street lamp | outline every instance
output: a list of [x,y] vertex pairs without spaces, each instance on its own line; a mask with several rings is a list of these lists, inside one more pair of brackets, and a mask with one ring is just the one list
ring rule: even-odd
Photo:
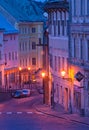
[[45,78],[46,74],[47,73],[43,72],[42,72],[41,76],[42,74],[43,84],[43,102],[45,105]]
[[21,72],[22,68],[20,66],[19,69],[19,79],[20,89],[21,87]]
[[28,74],[29,84],[29,88],[30,86],[30,72],[31,68],[29,66],[28,68]]
[[[72,87],[72,82],[72,78],[65,78],[66,73],[63,69],[61,72],[61,75],[63,79],[68,81],[71,82],[71,87]],[[72,113],[72,109],[71,98],[71,90],[72,88],[70,88],[69,86],[69,109],[70,113]]]
[[61,74],[63,78],[63,80],[66,73],[64,70],[60,72],[62,73]]

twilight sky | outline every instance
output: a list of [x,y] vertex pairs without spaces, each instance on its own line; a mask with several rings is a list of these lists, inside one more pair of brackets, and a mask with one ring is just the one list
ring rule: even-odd
[[37,1],[42,1],[42,2],[46,0],[34,0]]

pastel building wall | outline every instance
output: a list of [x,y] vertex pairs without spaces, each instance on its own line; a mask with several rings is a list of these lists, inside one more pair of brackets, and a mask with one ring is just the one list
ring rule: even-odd
[[49,66],[49,74],[50,80],[49,82],[51,90],[51,105],[58,104],[59,104],[67,111],[69,110],[70,104],[70,89],[71,83],[68,81],[63,79],[61,73],[64,70],[66,72],[66,76],[68,79],[69,75],[68,57],[68,27],[69,17],[68,8],[68,4],[67,0],[64,4],[64,1],[57,1],[51,2],[49,1],[46,6],[45,8],[48,13],[48,20],[49,28],[48,26],[49,32],[49,61],[50,65]]
[[74,77],[74,90],[73,101],[74,112],[79,113],[80,113],[84,114],[88,116],[89,114],[89,102],[88,104],[89,98],[88,94],[89,90],[89,1],[87,0],[86,1],[82,0],[71,0],[70,3],[71,21],[70,36],[70,58],[71,68],[72,68],[74,72],[74,76],[75,76],[77,72],[81,72],[84,76],[84,77],[79,83]]

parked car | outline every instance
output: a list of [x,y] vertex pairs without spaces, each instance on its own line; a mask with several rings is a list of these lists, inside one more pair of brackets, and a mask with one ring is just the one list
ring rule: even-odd
[[26,97],[30,96],[30,90],[28,89],[23,89],[21,90],[17,90],[13,92],[12,92],[11,96],[15,98],[19,98]]
[[22,97],[22,91],[21,90],[17,90],[13,92],[12,91],[11,96],[15,98],[19,98]]
[[29,96],[30,96],[30,90],[28,89],[23,89],[22,92],[23,96],[26,96],[24,97]]

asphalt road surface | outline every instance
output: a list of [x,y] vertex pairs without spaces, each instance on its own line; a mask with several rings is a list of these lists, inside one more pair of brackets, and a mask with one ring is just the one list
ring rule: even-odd
[[28,98],[14,99],[13,98],[6,101],[0,103],[0,130],[89,130],[89,126],[77,123],[70,121],[65,120],[60,118],[52,117],[44,114],[40,112],[37,112],[34,107],[33,107],[35,103],[40,99],[39,94],[35,95],[32,95],[29,97]]

